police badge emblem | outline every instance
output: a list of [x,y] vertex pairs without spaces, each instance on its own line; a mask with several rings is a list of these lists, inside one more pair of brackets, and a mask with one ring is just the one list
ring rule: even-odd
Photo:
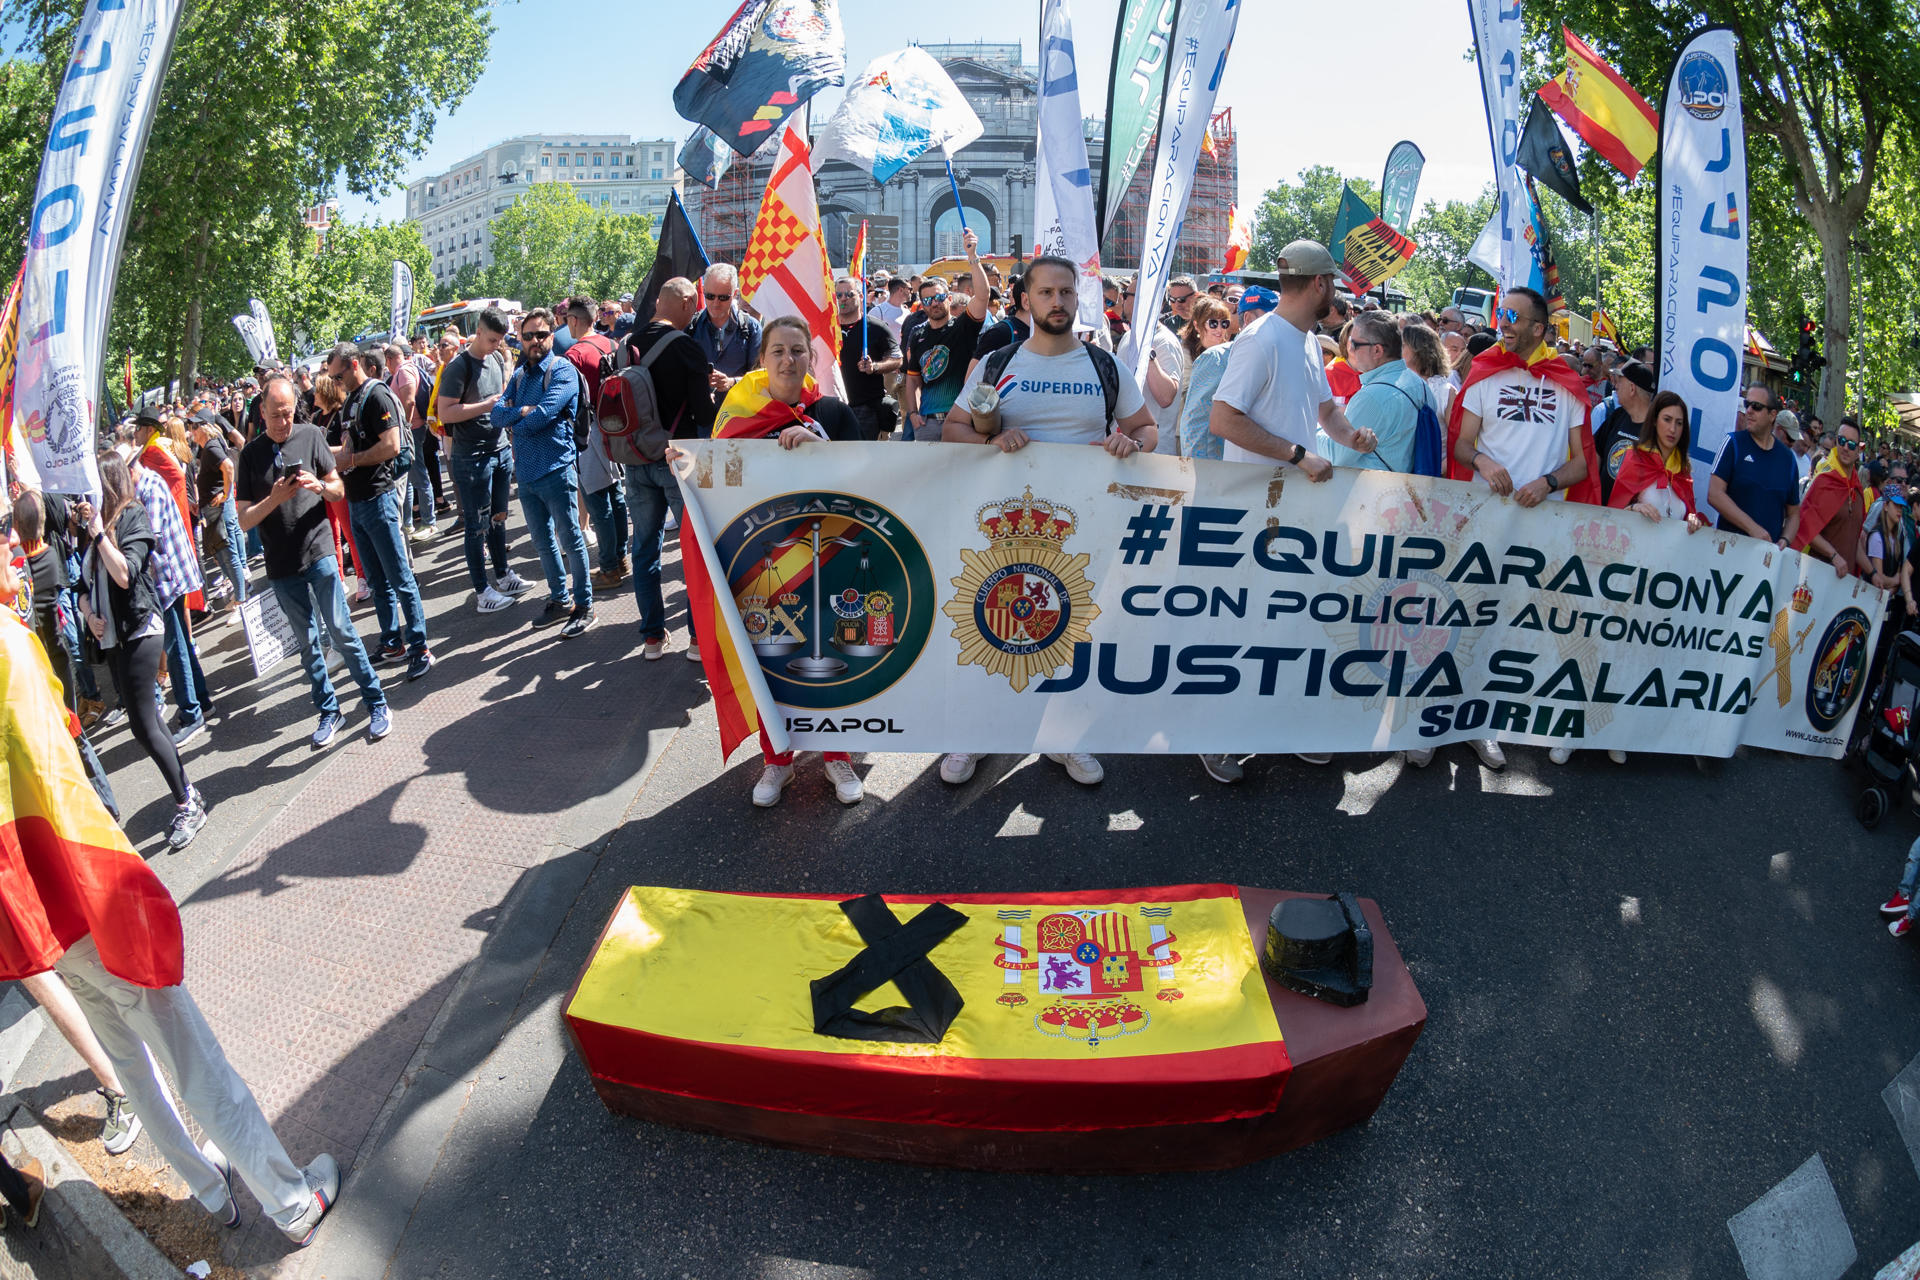
[[1077,527],[1074,511],[1034,497],[1029,487],[1021,497],[987,505],[977,512],[978,527],[991,544],[984,552],[962,548],[963,573],[950,580],[957,593],[942,609],[954,623],[953,636],[960,644],[959,664],[981,666],[991,673],[1007,678],[1016,692],[1022,692],[1033,679],[1049,675],[1070,661],[1076,644],[1089,640],[1089,625],[1100,613],[1084,570],[1091,557],[1085,553],[1068,556],[1062,548]]

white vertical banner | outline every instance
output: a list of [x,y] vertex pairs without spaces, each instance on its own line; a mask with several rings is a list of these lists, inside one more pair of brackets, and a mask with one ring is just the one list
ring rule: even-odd
[[1730,29],[1715,27],[1700,31],[1680,50],[1667,79],[1657,163],[1657,295],[1661,309],[1659,348],[1660,387],[1680,394],[1691,410],[1690,436],[1698,503],[1704,508],[1714,460],[1735,427],[1745,339],[1748,250],[1746,238],[1747,170],[1743,120],[1738,90],[1735,36]]
[[1531,203],[1516,157],[1521,134],[1520,48],[1523,34],[1521,16],[1522,0],[1467,0],[1487,116],[1498,194],[1496,255],[1500,270],[1493,273],[1501,290],[1528,284],[1534,270],[1531,252],[1524,237],[1531,220]]
[[26,254],[22,297],[16,411],[44,485],[51,491],[73,494],[97,492],[94,444],[105,339],[133,190],[181,12],[181,0],[89,0],[80,19],[56,103],[35,190]]
[[250,358],[255,366],[265,366],[268,362],[266,340],[255,317],[250,314],[241,314],[233,317],[232,322],[246,347]]
[[1184,0],[1178,14],[1159,132],[1159,144],[1149,189],[1147,219],[1130,328],[1118,354],[1144,388],[1151,333],[1165,291],[1192,187],[1197,161],[1213,114],[1215,98],[1240,14],[1240,0]]
[[412,326],[414,281],[410,266],[404,262],[395,259],[392,265],[392,278],[390,308],[390,334],[394,341],[406,343]]
[[256,324],[262,345],[262,356],[257,362],[271,367],[279,365],[275,332],[264,302],[258,298],[250,298],[250,312]]
[[1040,170],[1035,185],[1035,253],[1061,256],[1076,264],[1079,277],[1077,327],[1102,332],[1106,329],[1092,178],[1080,108],[1075,51],[1068,0],[1043,0],[1041,28],[1037,157]]

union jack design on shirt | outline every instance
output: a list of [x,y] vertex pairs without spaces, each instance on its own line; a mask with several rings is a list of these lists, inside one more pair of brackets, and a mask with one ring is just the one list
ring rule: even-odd
[[1558,418],[1558,394],[1556,388],[1548,385],[1532,387],[1506,386],[1499,389],[1497,411],[1500,418],[1507,421],[1536,425],[1554,425]]

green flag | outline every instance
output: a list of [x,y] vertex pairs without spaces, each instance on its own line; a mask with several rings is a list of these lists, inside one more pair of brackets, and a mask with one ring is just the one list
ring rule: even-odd
[[1103,239],[1135,173],[1147,158],[1162,113],[1171,43],[1181,0],[1123,0],[1119,8],[1107,103],[1104,147],[1096,208],[1100,216],[1099,233]]

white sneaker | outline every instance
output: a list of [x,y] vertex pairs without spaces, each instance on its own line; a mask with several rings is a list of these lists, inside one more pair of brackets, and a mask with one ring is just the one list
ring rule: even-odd
[[860,802],[864,795],[863,783],[854,770],[850,762],[837,760],[824,761],[824,770],[827,777],[834,785],[836,797],[842,804],[851,805]]
[[1611,749],[1607,752],[1610,761],[1618,765],[1624,765],[1627,761],[1627,753],[1622,750],[1615,749]]
[[1486,767],[1493,770],[1503,769],[1506,764],[1506,759],[1498,741],[1491,739],[1470,740],[1470,745]]
[[489,586],[476,597],[475,606],[478,612],[488,613],[510,608],[516,603],[513,598],[503,594],[493,586]]
[[657,661],[663,656],[664,648],[664,639],[647,639],[643,645],[643,659],[649,661]]
[[514,571],[510,569],[507,573],[495,580],[494,586],[502,594],[517,598],[531,589],[531,585],[523,579]]
[[690,662],[697,663],[701,662],[701,655],[697,641],[690,641],[685,652],[686,659]]
[[1557,765],[1564,765],[1570,762],[1573,755],[1573,749],[1568,747],[1556,747],[1549,750],[1548,757],[1551,762]]
[[1403,754],[1408,765],[1417,768],[1424,768],[1430,765],[1434,758],[1436,753],[1434,748],[1426,748],[1422,749],[1408,749]]
[[1092,785],[1100,783],[1104,777],[1104,769],[1094,756],[1084,753],[1048,753],[1047,758],[1063,766],[1073,781],[1082,785]]
[[983,758],[983,754],[951,753],[943,757],[940,767],[940,777],[943,782],[953,785],[958,785],[966,782],[972,777],[979,759]]
[[1296,753],[1297,758],[1301,761],[1310,765],[1323,766],[1329,764],[1332,758],[1331,754],[1323,753]]
[[793,767],[789,765],[770,765],[765,767],[752,792],[752,803],[758,807],[772,807],[778,804],[783,790],[793,777]]

